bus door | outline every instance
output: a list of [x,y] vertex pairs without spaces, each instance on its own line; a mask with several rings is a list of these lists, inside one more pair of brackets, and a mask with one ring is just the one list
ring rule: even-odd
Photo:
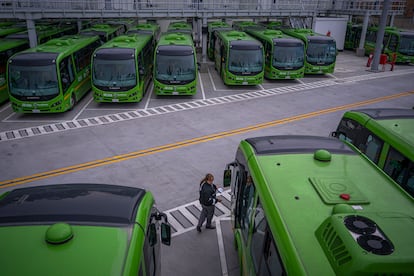
[[224,172],[223,183],[224,186],[230,186],[231,192],[231,201],[232,223],[234,228],[240,228],[240,220],[241,206],[239,200],[238,200],[241,196],[243,191],[242,186],[244,175],[244,170],[243,165],[236,163],[238,162],[234,162],[227,165]]

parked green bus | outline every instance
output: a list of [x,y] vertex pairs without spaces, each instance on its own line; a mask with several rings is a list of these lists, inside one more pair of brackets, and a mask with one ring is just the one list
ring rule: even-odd
[[241,20],[243,21],[233,21],[232,28],[235,30],[241,31],[245,31],[250,28],[261,28],[259,27],[265,28],[264,26],[260,25],[260,24],[253,21],[247,21]]
[[262,83],[264,76],[264,53],[262,44],[256,39],[244,32],[233,30],[229,31],[217,31],[217,37],[214,48],[215,68],[218,71],[225,85],[257,85]]
[[90,71],[91,57],[94,50],[102,44],[98,36],[85,36],[73,35],[54,39],[38,46],[18,53],[11,57],[8,62],[7,75],[9,95],[13,110],[20,113],[52,113],[63,112],[72,109],[78,100],[82,98],[91,88]]
[[16,53],[24,50],[29,48],[29,44],[28,40],[24,39],[6,39],[4,38],[0,40],[0,104],[8,100],[8,93],[6,73],[7,71],[7,62],[10,57]]
[[261,42],[264,48],[265,58],[264,76],[269,79],[295,79],[304,77],[304,72],[305,68],[304,63],[304,43],[299,39],[291,37],[278,30],[265,29],[261,30],[251,29],[247,28],[246,32]]
[[14,23],[16,24],[0,26],[0,38],[3,38],[7,36],[8,35],[12,34],[26,30],[26,26],[24,24],[20,23]]
[[207,39],[207,53],[210,60],[214,61],[214,47],[216,38],[216,34],[215,31],[226,30],[231,30],[232,28],[228,23],[221,21],[212,21],[214,22],[209,22],[207,25],[207,32],[208,30]]
[[282,29],[283,32],[293,37],[301,39],[305,44],[305,74],[320,74],[333,73],[335,68],[336,60],[336,56],[337,52],[335,39],[329,36],[324,35],[316,33],[312,30],[308,29]]
[[96,49],[92,57],[92,89],[95,102],[140,102],[148,87],[152,76],[154,45],[153,35],[147,34],[132,34],[130,35],[122,35],[113,39]]
[[366,156],[390,177],[409,194],[414,198],[414,109],[378,108],[364,109],[351,110],[344,113],[335,132],[332,132],[332,136],[336,137],[351,145]]
[[354,50],[358,48],[359,46],[362,30],[362,25],[358,24],[356,24],[348,23],[347,25],[345,39],[344,45],[344,49],[350,50]]
[[154,91],[155,95],[194,95],[197,91],[197,80],[198,72],[196,56],[196,52],[192,38],[189,34],[181,33],[164,33],[161,36],[157,44],[154,56],[154,69],[153,73]]
[[63,276],[84,275],[118,275],[122,276],[137,275],[161,276],[161,244],[171,245],[171,228],[166,215],[157,209],[153,194],[149,191],[141,188],[106,184],[76,183],[34,186],[19,188],[0,194],[0,242],[5,250],[0,250],[0,266],[3,275],[23,276],[28,275],[59,275]]
[[231,216],[235,243],[238,253],[241,275],[370,275],[414,275],[414,255],[412,234],[414,230],[413,214],[414,210],[414,203],[410,197],[395,185],[386,175],[343,142],[330,137],[287,135],[248,138],[240,142],[234,161],[225,167],[223,184],[231,186]]
[[141,34],[149,34],[153,36],[154,40],[154,41],[158,41],[160,34],[160,27],[158,24],[150,22],[146,22],[148,23],[141,23],[134,26],[130,28],[127,32],[127,34],[132,34],[136,33]]
[[[382,48],[382,52],[388,55],[390,60],[395,52],[396,58],[395,62],[400,63],[414,63],[414,31],[406,31],[393,27],[386,27],[385,29]],[[368,27],[364,48],[365,48],[365,54],[368,55],[374,52],[375,48],[378,30],[378,27]]]
[[[37,41],[37,45],[42,44],[54,38],[57,38],[66,35],[73,34],[74,30],[74,26],[70,26],[48,25],[38,25],[35,27],[36,31]],[[29,42],[29,34],[27,30],[11,34],[5,37],[7,39],[25,39]]]
[[118,35],[124,34],[125,29],[123,25],[100,24],[95,24],[90,27],[86,29],[80,30],[80,34],[84,36],[94,36],[98,35],[102,41],[103,43],[107,42],[115,37],[120,36]]
[[187,22],[183,21],[179,21],[177,22],[172,22],[168,25],[167,29],[167,33],[184,33],[189,35],[194,39],[193,33],[193,29],[191,24]]

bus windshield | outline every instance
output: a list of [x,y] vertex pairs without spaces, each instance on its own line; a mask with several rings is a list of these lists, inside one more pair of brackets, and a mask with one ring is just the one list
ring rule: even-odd
[[402,54],[413,56],[414,56],[414,35],[402,35],[401,37],[399,49],[399,52]]
[[336,58],[336,45],[335,41],[327,40],[313,40],[309,41],[306,53],[308,63],[312,64],[313,65],[328,65],[334,63]]
[[191,51],[187,51],[175,54],[175,51],[158,51],[156,61],[156,79],[161,81],[184,82],[193,81],[196,76],[196,70],[195,66],[194,55]]
[[136,85],[137,81],[135,62],[134,58],[132,57],[129,59],[100,59],[99,57],[95,57],[93,65],[93,83],[98,86],[115,87],[131,87]]
[[229,67],[229,71],[235,74],[241,75],[256,73],[263,71],[263,62],[262,49],[259,48],[255,49],[237,49],[231,48],[229,54],[229,62],[228,60]]
[[56,71],[56,64],[34,65],[17,65],[9,64],[9,87],[11,95],[22,100],[48,100],[56,97],[59,93],[59,89]]
[[274,49],[274,53],[273,66],[278,69],[297,69],[303,67],[304,63],[304,48],[302,44],[291,45],[275,45]]

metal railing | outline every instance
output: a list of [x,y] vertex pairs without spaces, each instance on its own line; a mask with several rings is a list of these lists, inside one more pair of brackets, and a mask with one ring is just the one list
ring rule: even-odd
[[[83,15],[88,16],[95,14],[97,15],[112,14],[116,12],[120,15],[124,14],[127,15],[142,12],[158,17],[179,12],[183,14],[196,15],[213,16],[233,12],[229,15],[236,14],[265,14],[270,12],[274,13],[299,14],[305,12],[311,13],[316,12],[341,11],[342,13],[347,12],[375,11],[381,11],[383,1],[367,0],[363,1],[343,0],[180,0],[171,1],[165,0],[0,0],[0,18],[9,18],[13,16],[28,14],[32,13],[42,17],[46,17],[54,13],[66,17]],[[406,0],[394,0],[391,5],[391,11],[395,14],[403,14],[406,3]]]

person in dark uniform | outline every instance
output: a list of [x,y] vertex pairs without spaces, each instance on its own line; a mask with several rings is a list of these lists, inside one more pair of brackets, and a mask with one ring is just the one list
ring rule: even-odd
[[216,198],[217,187],[214,183],[213,185],[214,177],[212,174],[209,173],[201,180],[199,190],[199,199],[202,209],[197,226],[197,231],[201,233],[201,227],[206,219],[207,220],[206,229],[215,229],[215,226],[211,224],[214,213],[216,203],[222,201]]

